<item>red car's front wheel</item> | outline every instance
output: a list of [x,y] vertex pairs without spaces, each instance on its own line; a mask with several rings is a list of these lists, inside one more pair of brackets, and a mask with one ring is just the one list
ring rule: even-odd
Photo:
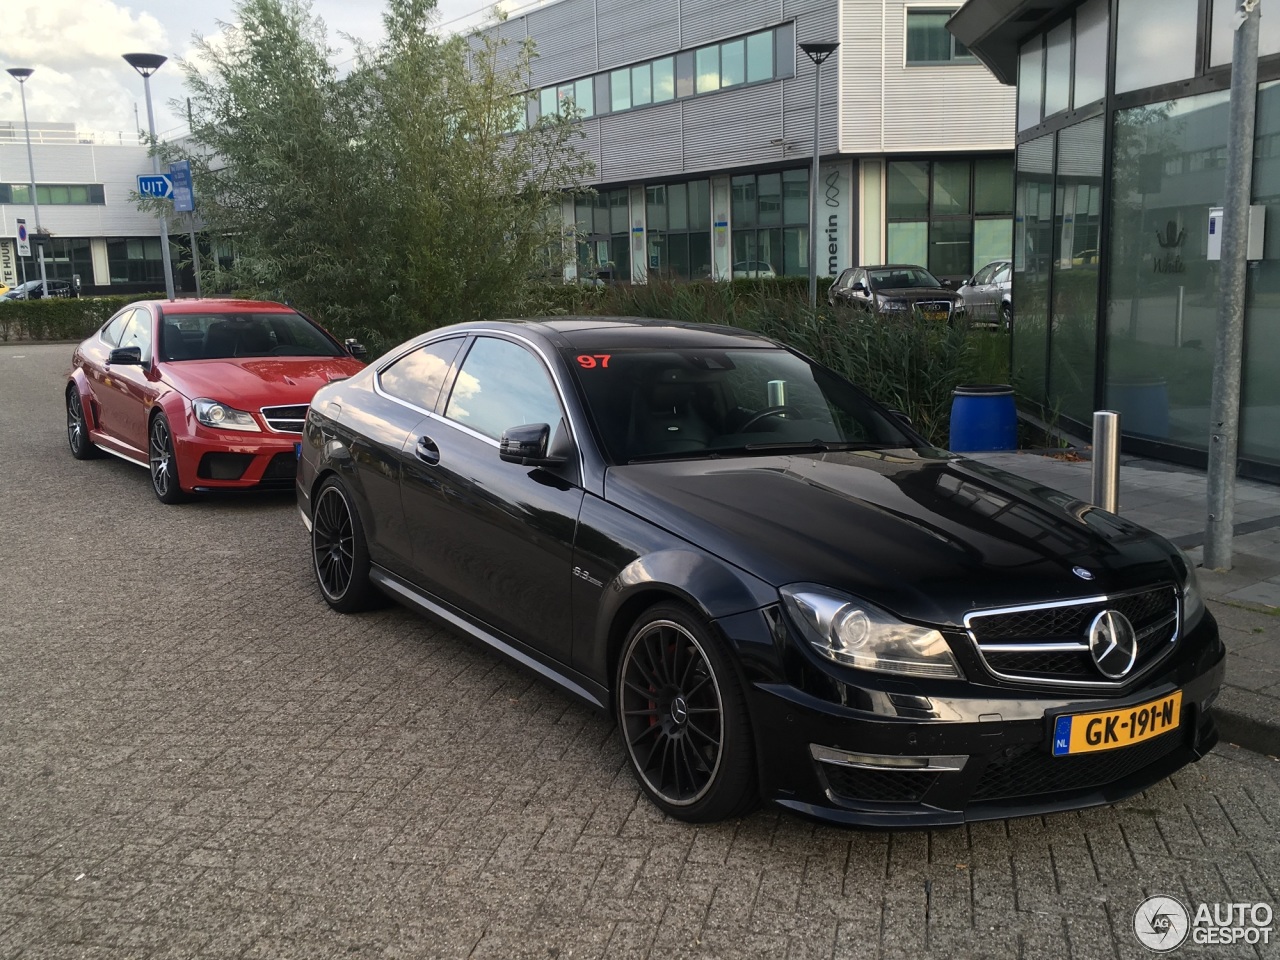
[[149,435],[149,465],[153,490],[160,501],[167,504],[179,503],[186,499],[180,485],[177,464],[171,432],[167,419],[163,414],[158,414],[152,419]]

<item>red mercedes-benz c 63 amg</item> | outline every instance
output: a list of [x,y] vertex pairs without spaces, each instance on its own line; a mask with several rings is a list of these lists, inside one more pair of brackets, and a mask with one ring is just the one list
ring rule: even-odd
[[102,450],[149,469],[154,492],[163,503],[177,503],[191,493],[252,489],[291,489],[296,471],[297,448],[309,403],[319,387],[362,370],[363,347],[350,340],[345,345],[296,310],[278,303],[235,300],[193,300],[189,301],[142,301],[125,307],[76,348],[65,392],[68,444],[76,459],[89,459]]

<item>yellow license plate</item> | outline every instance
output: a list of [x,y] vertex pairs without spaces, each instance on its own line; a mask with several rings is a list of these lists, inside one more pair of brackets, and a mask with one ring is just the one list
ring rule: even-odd
[[942,321],[947,319],[947,314],[945,311],[931,310],[922,311],[924,319],[931,321]]
[[1154,738],[1177,728],[1180,722],[1182,693],[1178,691],[1166,697],[1124,709],[1058,717],[1054,724],[1053,751],[1054,756],[1073,755],[1119,748]]

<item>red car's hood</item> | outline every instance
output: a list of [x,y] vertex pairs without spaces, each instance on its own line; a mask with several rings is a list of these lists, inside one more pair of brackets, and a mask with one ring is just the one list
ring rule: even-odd
[[217,400],[241,409],[253,410],[262,406],[309,403],[317,390],[329,382],[349,377],[363,369],[363,363],[351,357],[261,357],[237,359],[172,361],[161,363],[163,377],[176,389],[189,399],[206,398]]

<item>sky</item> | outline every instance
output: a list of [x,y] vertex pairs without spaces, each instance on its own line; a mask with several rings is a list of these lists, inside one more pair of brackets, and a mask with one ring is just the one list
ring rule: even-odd
[[[159,53],[175,59],[188,59],[194,52],[193,34],[215,39],[224,23],[235,21],[234,0],[131,0],[4,0],[5,41],[0,46],[0,68],[29,67],[35,71],[26,84],[27,109],[33,129],[43,122],[74,122],[82,131],[131,133],[147,125],[143,81],[120,57],[129,52]],[[340,49],[339,60],[350,55],[351,45],[340,36],[346,33],[370,43],[381,37],[382,0],[311,0],[312,9],[327,25],[330,46]],[[166,63],[151,80],[157,132],[177,134],[185,131],[185,92],[178,64]],[[438,0],[441,29],[461,29],[485,18],[494,0]],[[0,73],[0,122],[22,120],[19,84]]]

